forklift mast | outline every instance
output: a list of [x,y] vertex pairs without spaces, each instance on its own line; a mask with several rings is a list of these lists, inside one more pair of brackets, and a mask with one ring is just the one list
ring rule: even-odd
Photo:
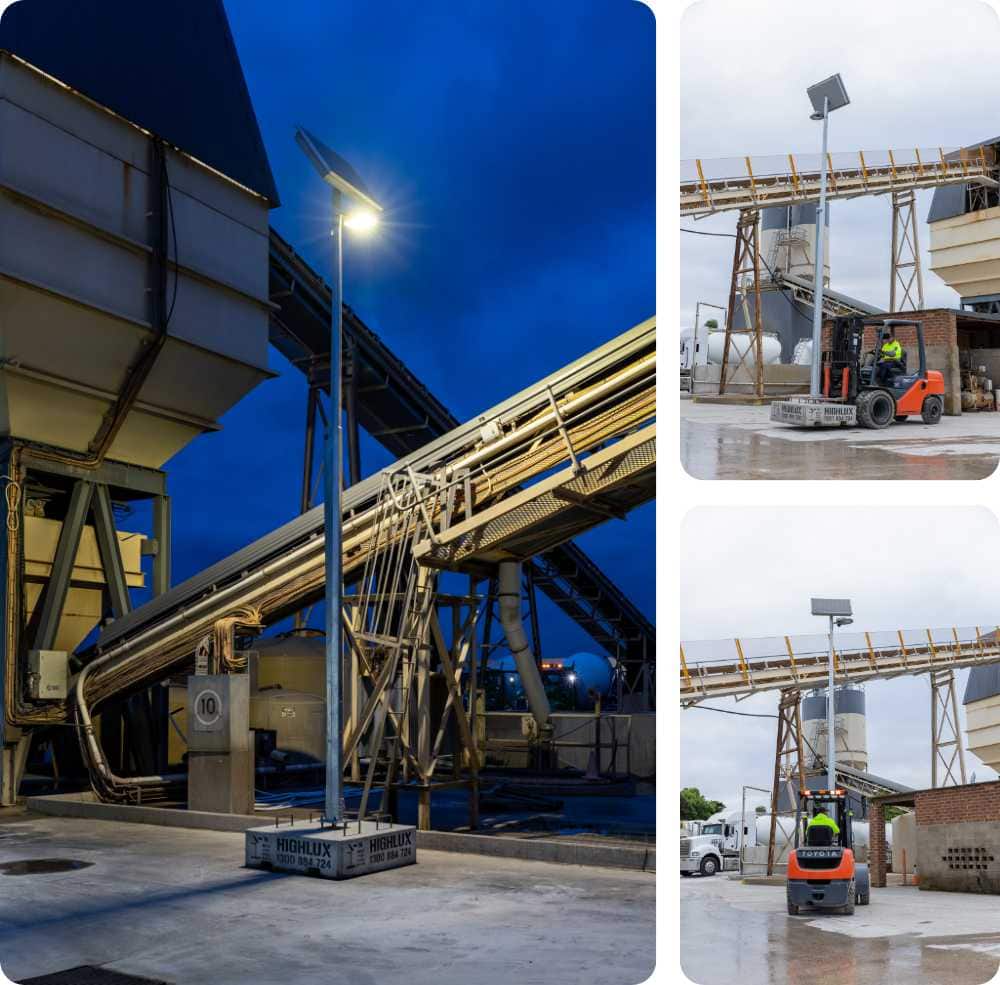
[[832,328],[830,348],[823,353],[823,372],[822,376],[824,396],[835,398],[838,397],[849,403],[853,403],[857,396],[859,388],[864,331],[864,320],[859,316],[835,317]]

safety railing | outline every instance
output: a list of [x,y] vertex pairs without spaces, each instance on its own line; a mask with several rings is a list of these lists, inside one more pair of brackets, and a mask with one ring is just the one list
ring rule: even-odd
[[[703,215],[730,210],[795,204],[819,199],[822,155],[813,153],[754,157],[682,160],[680,170],[680,210],[682,215]],[[959,183],[976,183],[995,187],[996,154],[991,144],[972,148],[956,149],[937,148],[844,152],[827,154],[827,197],[832,200]]]
[[[740,696],[761,691],[788,688],[806,689],[826,686],[829,659],[828,638],[822,634],[682,642],[680,649],[680,699],[683,706],[713,697]],[[838,633],[835,637],[834,656],[835,679],[838,683],[857,682],[1000,662],[1000,626]]]

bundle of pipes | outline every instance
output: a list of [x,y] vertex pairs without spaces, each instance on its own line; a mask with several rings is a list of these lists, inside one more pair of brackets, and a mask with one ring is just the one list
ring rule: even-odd
[[[357,578],[373,553],[386,550],[398,535],[394,517],[372,502],[371,491],[387,483],[409,484],[410,501],[417,500],[429,527],[442,528],[454,512],[470,515],[474,509],[493,502],[560,465],[603,446],[654,421],[655,415],[655,323],[650,320],[485,414],[383,472],[345,493],[342,543],[345,578]],[[163,777],[119,778],[111,772],[96,739],[90,717],[92,709],[112,695],[122,695],[159,680],[190,661],[198,641],[225,622],[227,633],[240,625],[249,630],[276,621],[321,598],[325,576],[322,508],[317,508],[295,541],[253,569],[240,570],[227,585],[209,584],[196,599],[186,594],[184,584],[171,592],[184,601],[147,622],[139,609],[125,621],[128,631],[109,640],[106,633],[82,659],[89,661],[76,678],[71,692],[85,750],[100,791],[114,800],[144,786],[162,786]]]

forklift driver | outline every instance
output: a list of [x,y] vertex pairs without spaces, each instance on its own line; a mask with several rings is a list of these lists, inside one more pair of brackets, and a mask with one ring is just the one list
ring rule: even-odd
[[808,822],[806,832],[806,844],[813,847],[823,847],[832,845],[834,838],[839,838],[840,832],[839,825],[820,808],[818,808]]
[[877,366],[877,383],[888,383],[894,373],[903,372],[903,350],[901,344],[895,337],[895,330],[891,326],[887,328],[888,334],[884,339],[879,355]]

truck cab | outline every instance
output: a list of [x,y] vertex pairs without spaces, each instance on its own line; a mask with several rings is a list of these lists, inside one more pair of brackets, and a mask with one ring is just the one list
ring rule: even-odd
[[744,844],[751,845],[755,843],[756,828],[755,817],[741,818],[740,812],[718,812],[702,823],[700,834],[688,836],[682,835],[680,847],[680,870],[683,877],[698,874],[710,877],[720,871],[734,871],[739,869],[740,852]]

